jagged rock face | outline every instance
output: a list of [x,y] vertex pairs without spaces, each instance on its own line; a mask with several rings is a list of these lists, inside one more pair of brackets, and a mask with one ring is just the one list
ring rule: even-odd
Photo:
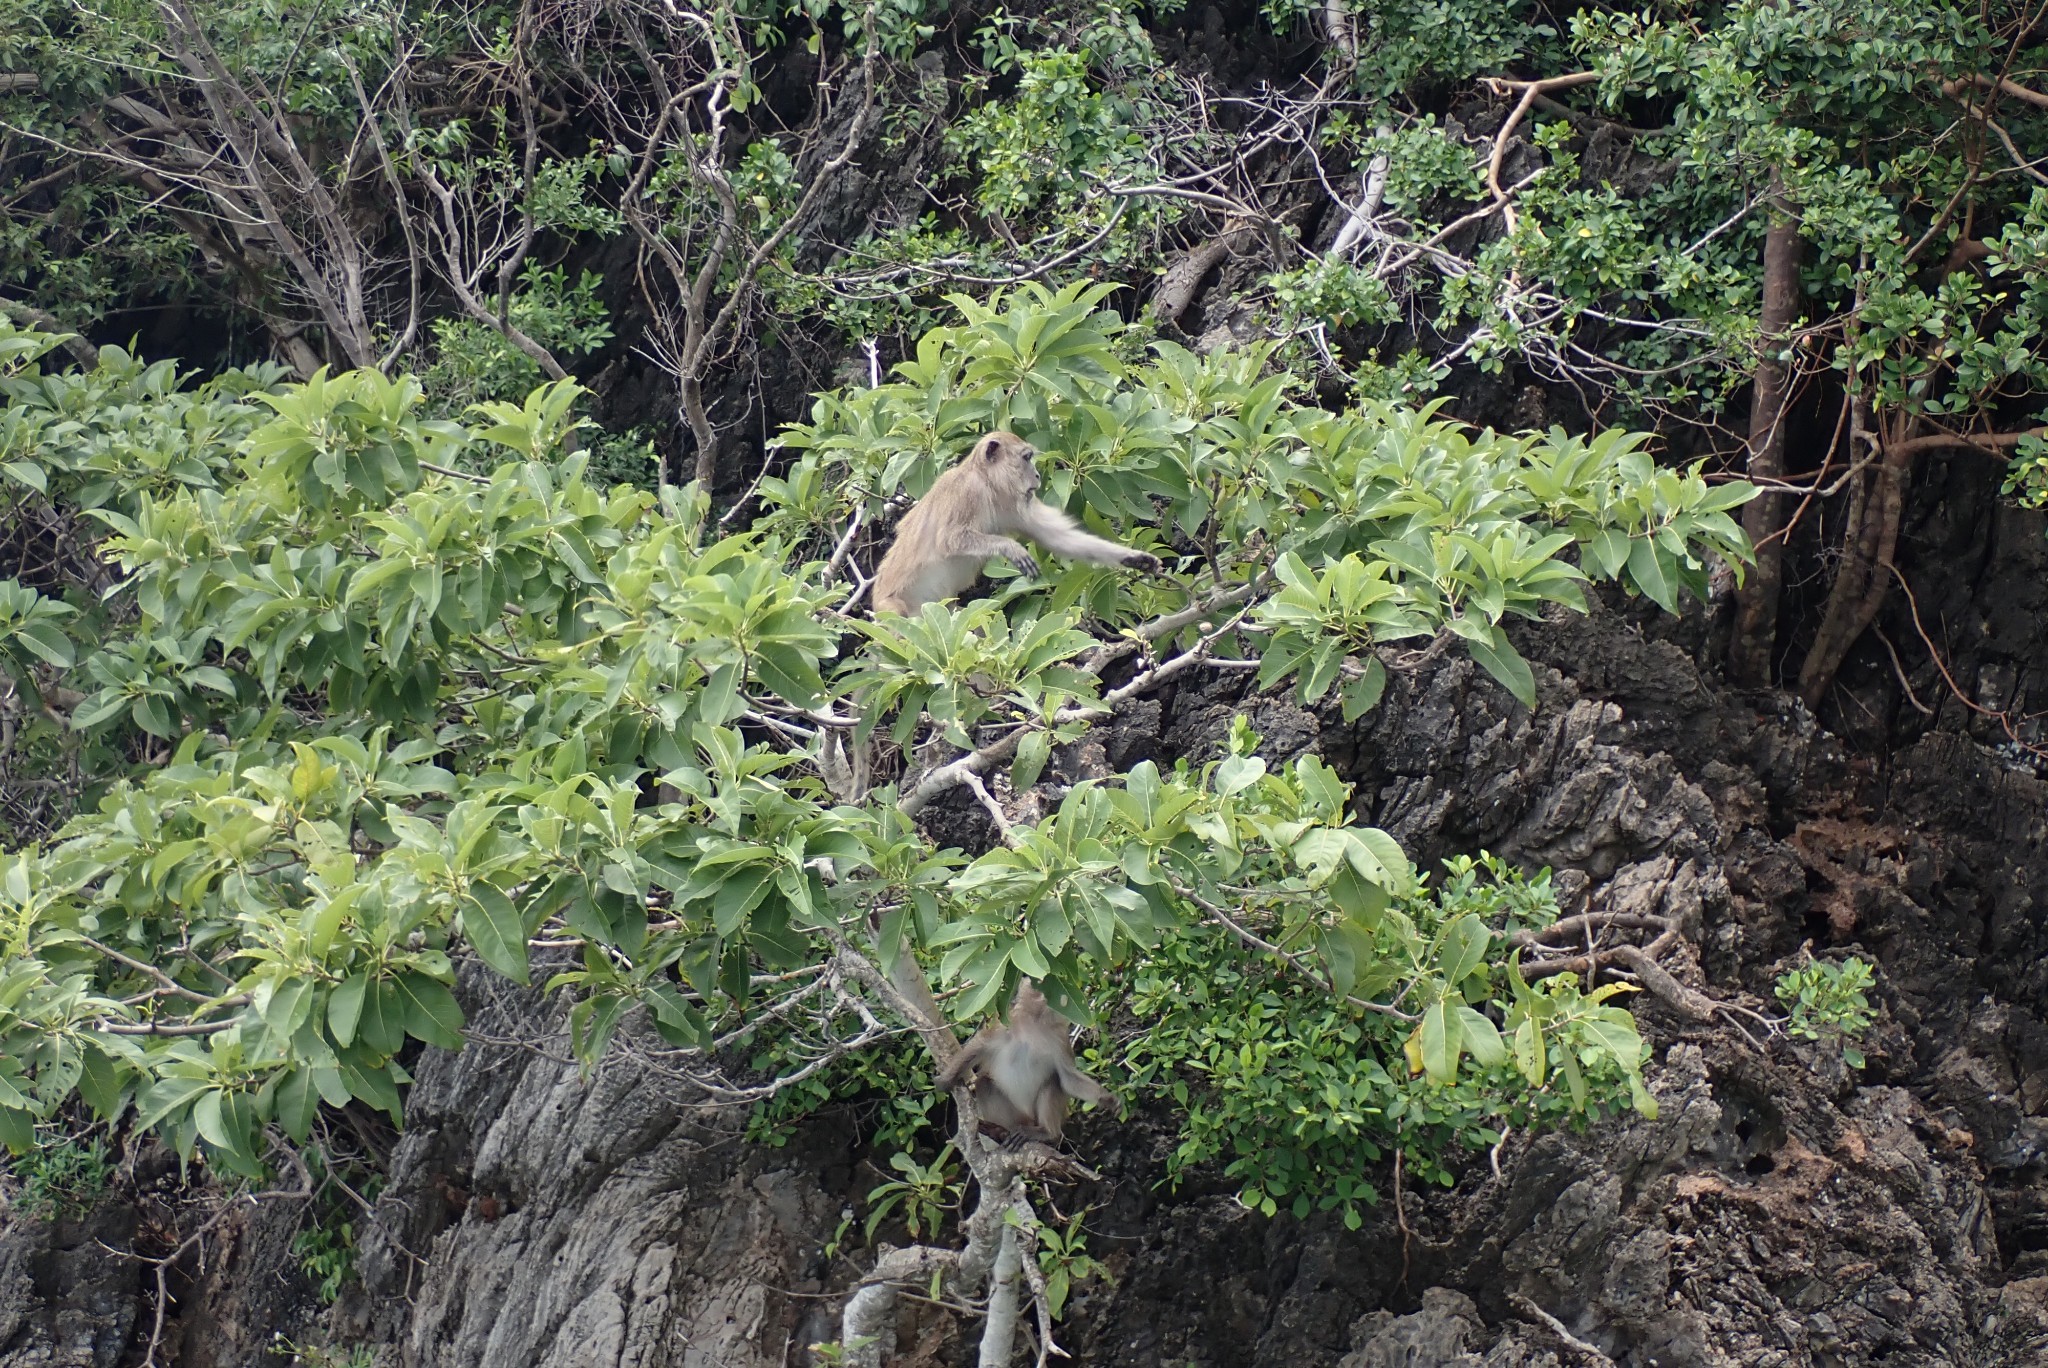
[[[1263,1220],[1237,1207],[1225,1185],[1157,1189],[1170,1123],[1079,1118],[1075,1144],[1107,1177],[1089,1246],[1116,1274],[1077,1293],[1060,1335],[1077,1362],[1110,1365],[1551,1365],[1589,1362],[1529,1308],[1622,1365],[2028,1363],[2048,1357],[2048,1049],[2039,920],[2027,891],[2048,880],[2041,838],[2048,786],[1969,740],[1934,732],[1878,769],[1848,755],[1793,704],[1720,692],[1678,639],[1656,639],[1612,606],[1527,631],[1520,644],[1538,665],[1543,705],[1525,713],[1455,652],[1396,675],[1382,707],[1355,726],[1245,691],[1241,675],[1194,682],[1142,705],[1054,762],[1052,777],[1214,750],[1233,714],[1246,713],[1275,757],[1314,748],[1356,782],[1358,807],[1423,859],[1478,847],[1557,870],[1568,901],[1678,918],[1698,955],[1678,973],[1719,996],[1761,998],[1804,939],[1854,941],[1883,964],[1883,1020],[1859,1076],[1827,1052],[1771,1042],[1742,1017],[1695,1023],[1641,1000],[1660,1116],[1506,1141],[1492,1166],[1476,1155],[1454,1191],[1407,1192],[1405,1231],[1386,1202],[1354,1233],[1332,1218]],[[856,1260],[823,1256],[850,1201],[874,1182],[845,1118],[821,1117],[780,1150],[745,1143],[743,1107],[714,1105],[628,1045],[585,1081],[550,1037],[561,1009],[477,974],[463,985],[479,1042],[458,1056],[426,1052],[376,1220],[363,1235],[362,1280],[326,1325],[339,1341],[383,1344],[384,1365],[785,1365],[829,1337]],[[83,1228],[13,1219],[0,1239],[0,1367],[132,1362],[148,1304],[138,1267],[103,1250],[136,1248],[136,1210],[110,1202]],[[268,1207],[221,1231],[204,1284],[187,1292],[166,1337],[181,1364],[251,1364],[273,1328],[305,1336],[314,1310],[287,1250],[292,1213]],[[964,1362],[972,1338],[928,1308],[905,1319],[903,1362]],[[950,840],[980,844],[977,808],[933,810]]]
[[[1647,640],[1612,610],[1528,633],[1527,654],[1573,670],[1543,680],[1543,706],[1523,713],[1463,660],[1446,659],[1398,682],[1381,709],[1350,730],[1273,701],[1183,697],[1167,703],[1166,750],[1201,752],[1240,709],[1283,750],[1314,748],[1358,783],[1361,811],[1422,857],[1484,846],[1524,863],[1558,866],[1560,888],[1595,910],[1649,912],[1679,920],[1714,971],[1702,982],[1720,995],[1762,994],[1802,940],[1834,933],[1908,969],[1918,993],[1888,981],[1886,1022],[1860,1079],[1830,1053],[1780,1043],[1761,1049],[1730,1021],[1687,1023],[1646,998],[1638,1011],[1661,1057],[1650,1075],[1661,1115],[1508,1143],[1498,1176],[1473,1163],[1457,1192],[1410,1199],[1407,1234],[1385,1208],[1354,1235],[1327,1221],[1265,1223],[1227,1215],[1214,1197],[1157,1201],[1134,1164],[1101,1225],[1127,1241],[1120,1285],[1087,1301],[1080,1358],[1099,1363],[1533,1363],[1582,1361],[1516,1303],[1524,1297],[1617,1362],[1648,1365],[2030,1362],[2048,1353],[2048,1304],[2035,1272],[2042,1144],[2039,1006],[1970,1010],[1972,921],[2010,903],[2011,889],[2048,875],[2035,832],[2048,790],[1954,737],[1928,737],[1898,763],[1915,796],[1908,811],[1885,811],[1871,782],[1799,711],[1759,717],[1746,700],[1718,694],[1676,643]],[[2032,921],[2008,914],[2010,938],[2033,934]]]
[[85,1220],[38,1221],[0,1208],[0,1364],[24,1368],[45,1365],[85,1368],[115,1368],[132,1336],[140,1310],[137,1281],[119,1259],[106,1257],[106,1249],[129,1248],[135,1237],[135,1210],[125,1204],[105,1203]]
[[[632,1042],[586,1083],[564,1055],[503,1044],[427,1059],[412,1095],[414,1118],[392,1161],[393,1182],[379,1205],[388,1222],[364,1243],[362,1292],[341,1308],[341,1337],[391,1343],[402,1363],[424,1365],[732,1364],[779,1364],[790,1332],[788,1290],[803,1280],[841,1210],[820,1177],[849,1181],[850,1151],[822,1146],[775,1150],[741,1144],[745,1108],[694,1106],[671,1077],[643,1065]],[[509,991],[481,1002],[474,1029],[486,1037],[546,1039],[542,1013],[532,995]],[[832,1338],[828,1322],[810,1338]],[[481,996],[483,974],[467,985]]]

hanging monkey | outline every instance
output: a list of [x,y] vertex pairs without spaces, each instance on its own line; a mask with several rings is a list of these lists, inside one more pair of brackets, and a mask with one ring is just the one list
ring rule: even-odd
[[966,1044],[938,1078],[938,1087],[949,1092],[973,1074],[976,1111],[982,1120],[1007,1133],[1006,1146],[1036,1139],[1056,1144],[1061,1136],[1070,1097],[1103,1105],[1113,1102],[1113,1094],[1077,1069],[1065,1023],[1054,1014],[1038,986],[1028,979],[1021,981],[1010,1009],[1008,1024],[987,1026]]

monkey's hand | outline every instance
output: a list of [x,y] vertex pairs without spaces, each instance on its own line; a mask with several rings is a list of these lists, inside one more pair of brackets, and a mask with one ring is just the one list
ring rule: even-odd
[[1156,575],[1162,573],[1162,561],[1155,554],[1142,550],[1132,550],[1126,554],[1123,563],[1126,567],[1138,569],[1148,574]]
[[1023,577],[1037,577],[1040,570],[1039,563],[1030,552],[1019,547],[1015,552],[1006,553],[1006,557]]

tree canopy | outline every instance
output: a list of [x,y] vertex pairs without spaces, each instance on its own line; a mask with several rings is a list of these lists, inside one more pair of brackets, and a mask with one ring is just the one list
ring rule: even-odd
[[[1023,974],[1073,1004],[1102,971],[1189,927],[1220,928],[1359,1010],[1404,1023],[1409,1054],[1437,1085],[1457,1079],[1461,1059],[1584,1099],[1581,1066],[1634,1081],[1639,1046],[1624,1012],[1582,1001],[1555,976],[1526,988],[1510,964],[1540,914],[1442,916],[1391,839],[1349,821],[1345,786],[1314,756],[1271,769],[1242,733],[1216,761],[1083,781],[976,859],[935,845],[910,819],[952,788],[1031,794],[1051,753],[1128,700],[1186,671],[1243,667],[1356,715],[1376,700],[1395,641],[1456,641],[1527,703],[1534,683],[1500,624],[1553,602],[1580,608],[1589,573],[1668,600],[1743,541],[1727,512],[1747,491],[1654,468],[1631,438],[1500,438],[1373,402],[1341,414],[1295,405],[1257,353],[1196,358],[1092,307],[1103,290],[1026,288],[929,335],[894,383],[822,397],[786,478],[763,482],[764,513],[741,532],[718,529],[698,492],[591,488],[582,455],[561,457],[576,388],[560,382],[457,423],[421,417],[421,387],[370,370],[285,383],[274,373],[231,373],[185,389],[109,347],[95,372],[44,369],[52,338],[12,333],[5,416],[17,520],[62,530],[48,542],[62,567],[104,567],[105,581],[8,582],[4,654],[21,694],[42,704],[15,745],[46,747],[79,813],[8,860],[9,992],[0,1101],[13,1145],[75,1090],[106,1117],[133,1103],[145,1124],[253,1174],[268,1124],[302,1140],[320,1102],[399,1108],[404,1041],[459,1046],[452,954],[526,982],[534,950],[552,949],[550,986],[574,988],[573,1042],[592,1061],[636,1004],[675,1046],[714,1052],[733,1011],[858,952],[889,968],[907,937],[963,1019],[982,1014]],[[1083,566],[913,619],[849,617],[848,531],[997,423],[1076,456],[1051,493],[1074,508],[1153,517],[1153,536],[1185,569],[1154,584]],[[882,728],[904,747],[910,787],[835,799],[832,737]]]

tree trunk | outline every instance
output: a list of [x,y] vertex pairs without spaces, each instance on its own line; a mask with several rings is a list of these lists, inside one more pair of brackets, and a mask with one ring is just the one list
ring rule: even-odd
[[[1831,588],[1820,628],[1802,664],[1799,679],[1800,694],[1810,707],[1817,707],[1830,688],[1848,651],[1876,618],[1892,582],[1894,558],[1903,514],[1908,471],[1914,449],[1909,427],[1885,444],[1881,461],[1861,478],[1852,497],[1840,565]],[[1852,443],[1868,429],[1864,401],[1856,398],[1852,419]]]
[[710,421],[703,400],[701,379],[694,375],[685,375],[680,382],[682,406],[695,448],[693,477],[706,492],[711,491],[715,486],[717,475],[716,459],[717,449],[716,433]]
[[1796,320],[1799,295],[1800,214],[1785,193],[1781,178],[1774,172],[1769,197],[1770,219],[1763,252],[1764,281],[1760,319],[1761,351],[1754,371],[1747,468],[1749,478],[1766,488],[1744,511],[1744,529],[1755,548],[1756,564],[1738,595],[1736,624],[1730,647],[1730,669],[1737,681],[1757,687],[1770,683],[1783,578],[1785,497],[1767,484],[1784,478],[1785,421],[1791,369],[1781,357],[1787,334]]

